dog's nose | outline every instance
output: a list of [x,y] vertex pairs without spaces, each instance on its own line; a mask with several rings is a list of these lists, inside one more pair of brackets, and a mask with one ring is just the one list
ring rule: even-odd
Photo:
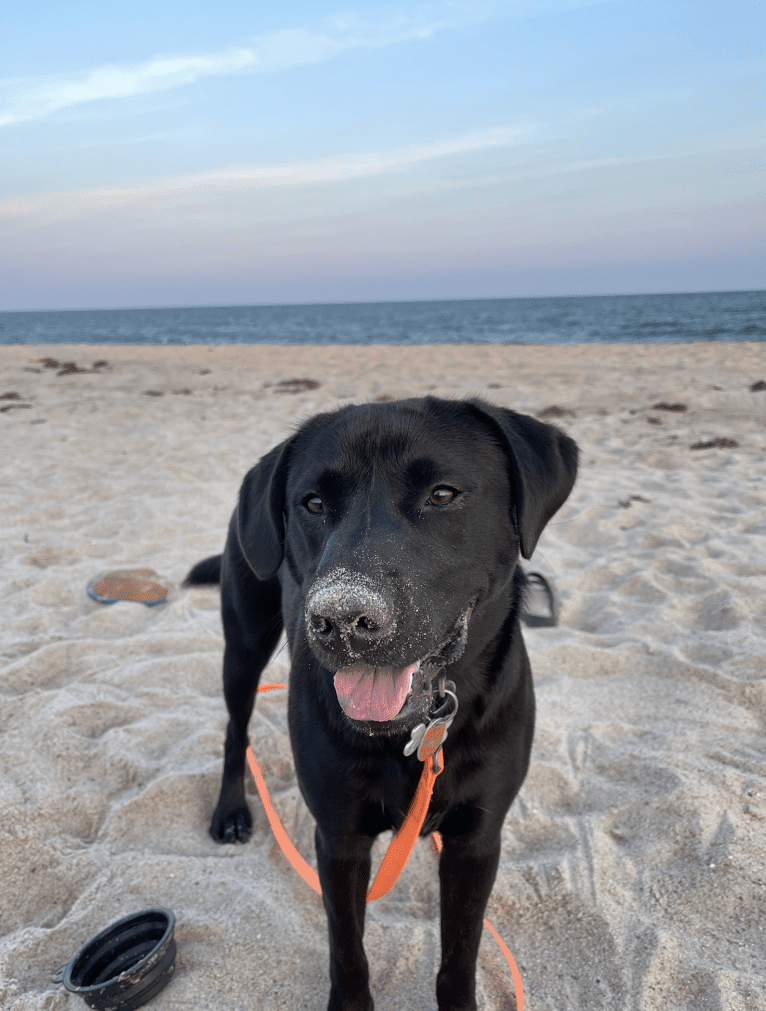
[[306,621],[310,633],[318,643],[325,647],[344,646],[357,650],[366,648],[390,635],[394,625],[392,604],[385,592],[366,577],[339,568],[318,581],[308,596],[306,611]]

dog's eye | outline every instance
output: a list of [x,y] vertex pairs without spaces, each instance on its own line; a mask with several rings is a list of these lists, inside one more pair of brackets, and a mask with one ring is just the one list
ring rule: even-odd
[[311,496],[304,503],[308,511],[314,514],[322,514],[324,511],[324,506],[322,500],[317,496]]
[[428,500],[432,506],[442,506],[453,500],[455,496],[455,491],[452,489],[445,486],[439,486],[432,491]]

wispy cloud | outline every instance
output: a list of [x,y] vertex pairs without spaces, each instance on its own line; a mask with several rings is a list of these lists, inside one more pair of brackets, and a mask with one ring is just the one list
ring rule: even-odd
[[165,202],[188,202],[205,193],[257,190],[359,179],[406,171],[424,162],[454,155],[513,145],[527,139],[531,130],[518,127],[499,127],[436,142],[406,146],[386,151],[358,152],[336,157],[267,166],[249,166],[161,178],[139,186],[125,187],[105,187],[0,199],[0,219],[47,213],[59,219],[78,216],[89,211],[143,204],[159,200]]
[[201,77],[231,74],[255,67],[258,59],[250,49],[235,49],[227,52],[205,56],[155,58],[146,63],[130,67],[122,66],[106,66],[95,69],[78,79],[47,79],[31,85],[26,82],[2,82],[2,89],[11,95],[0,115],[0,126],[42,118],[60,109],[101,99],[123,98],[176,87],[193,82]]
[[230,75],[245,72],[273,72],[301,65],[323,62],[351,49],[381,47],[430,37],[440,31],[459,28],[485,19],[497,4],[478,1],[471,5],[451,3],[427,6],[405,15],[388,16],[376,19],[349,13],[325,19],[316,28],[291,28],[251,37],[240,47],[209,55],[158,56],[146,62],[130,66],[111,65],[95,68],[80,76],[42,78],[0,81],[0,126],[43,118],[61,109],[102,99],[125,98],[187,85],[205,77]]
[[428,38],[442,31],[459,29],[486,19],[498,7],[498,3],[477,1],[472,4],[444,3],[425,6],[408,13],[376,18],[348,12],[324,19],[317,28],[302,28],[286,29],[255,37],[250,41],[259,61],[259,71],[274,71],[312,63],[323,62],[349,50],[364,48],[378,48]]
[[439,32],[464,28],[485,20],[494,14],[517,18],[548,14],[568,9],[605,3],[612,0],[474,0],[470,3],[458,2],[428,3],[402,13],[392,14],[388,11],[372,16],[349,12],[326,18],[313,27],[290,28],[262,34],[243,40],[243,45],[219,53],[200,55],[157,56],[145,62],[127,66],[109,65],[95,68],[79,75],[43,77],[0,81],[0,126],[42,119],[61,109],[103,99],[119,99],[189,85],[202,78],[243,73],[265,73],[326,61],[347,51],[363,48],[378,48],[432,37]]

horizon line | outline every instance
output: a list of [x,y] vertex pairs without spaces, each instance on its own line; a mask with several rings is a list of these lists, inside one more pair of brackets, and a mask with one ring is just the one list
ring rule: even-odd
[[0,309],[0,315],[9,314],[71,312],[111,312],[150,311],[170,309],[224,309],[247,308],[284,308],[298,306],[310,307],[318,306],[375,305],[415,304],[463,302],[537,300],[563,298],[643,297],[669,295],[733,294],[744,293],[753,294],[766,293],[766,288],[712,288],[708,289],[644,291],[636,292],[609,292],[567,293],[550,295],[474,296],[451,298],[368,299],[329,300],[323,301],[253,302],[175,304],[171,304],[33,309]]

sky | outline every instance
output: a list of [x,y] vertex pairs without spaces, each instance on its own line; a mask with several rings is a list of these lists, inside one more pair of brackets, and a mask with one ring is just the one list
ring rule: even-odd
[[374,301],[766,288],[766,44],[766,3],[740,0],[494,0],[368,3],[286,0],[270,5],[231,1],[67,0],[67,4],[6,4],[0,30],[0,310]]

